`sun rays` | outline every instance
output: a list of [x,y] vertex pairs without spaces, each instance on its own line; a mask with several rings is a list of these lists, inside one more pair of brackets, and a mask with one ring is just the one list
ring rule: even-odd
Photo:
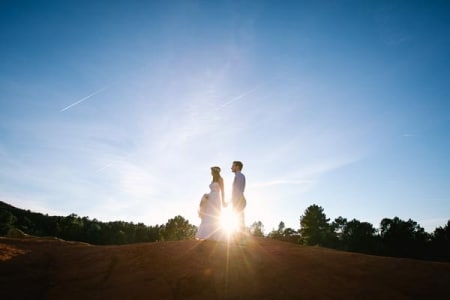
[[220,226],[229,239],[238,228],[238,220],[236,216],[232,211],[233,210],[229,207],[225,207],[222,211],[220,219]]

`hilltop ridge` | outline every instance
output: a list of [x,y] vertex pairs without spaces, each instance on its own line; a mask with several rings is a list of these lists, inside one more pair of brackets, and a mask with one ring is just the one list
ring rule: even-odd
[[251,238],[247,245],[239,245],[195,240],[136,244],[116,246],[94,246],[90,244],[40,238],[24,239],[0,238],[0,290],[9,299],[40,298],[47,299],[266,299],[353,299],[357,298],[372,299],[413,299],[436,298],[450,294],[450,264],[397,258],[381,257],[338,251],[324,248],[303,246],[264,238]]

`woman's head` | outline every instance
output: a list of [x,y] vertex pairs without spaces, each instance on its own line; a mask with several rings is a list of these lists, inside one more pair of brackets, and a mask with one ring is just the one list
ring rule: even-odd
[[214,167],[211,167],[211,173],[213,177],[213,181],[218,181],[221,176],[220,175],[220,171],[221,171],[220,167],[216,166],[212,166]]

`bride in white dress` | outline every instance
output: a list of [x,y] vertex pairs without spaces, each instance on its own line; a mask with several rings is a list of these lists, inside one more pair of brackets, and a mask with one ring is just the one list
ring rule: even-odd
[[223,179],[220,175],[220,167],[211,167],[212,183],[209,185],[210,189],[210,193],[204,195],[200,203],[199,214],[201,219],[201,223],[198,229],[196,236],[197,239],[205,239],[219,241],[225,241],[226,237],[222,229],[221,230],[220,218],[223,206],[225,206],[224,199],[224,184]]

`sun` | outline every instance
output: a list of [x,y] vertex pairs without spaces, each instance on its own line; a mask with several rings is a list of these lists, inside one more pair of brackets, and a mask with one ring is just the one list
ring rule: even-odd
[[229,235],[236,231],[238,227],[238,221],[235,214],[232,211],[230,207],[229,207],[222,209],[221,217],[220,221],[222,229]]

